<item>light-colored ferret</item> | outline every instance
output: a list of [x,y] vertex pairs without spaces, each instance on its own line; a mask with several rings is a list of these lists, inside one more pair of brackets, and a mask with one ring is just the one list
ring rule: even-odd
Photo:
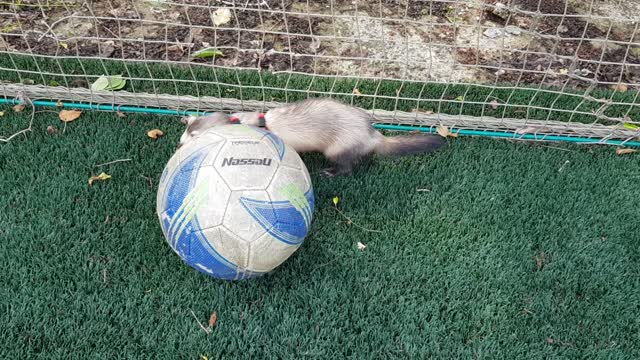
[[182,123],[186,125],[186,129],[181,136],[177,148],[179,148],[208,129],[213,127],[227,125],[231,124],[228,114],[217,112],[201,116],[187,116],[182,118]]
[[[327,98],[319,98],[306,100],[272,109],[263,114],[255,112],[234,113],[229,118],[230,122],[238,122],[248,125],[264,127],[279,137],[288,145],[298,152],[321,152],[336,165],[322,171],[323,175],[330,176],[348,174],[359,161],[373,154],[390,157],[432,152],[447,143],[441,136],[418,134],[390,137],[386,137],[374,129],[369,120],[371,115],[361,110]],[[191,120],[183,137],[186,142],[190,136],[195,136],[204,129],[220,124],[221,115],[212,114],[204,117]],[[210,121],[214,115],[217,121]]]

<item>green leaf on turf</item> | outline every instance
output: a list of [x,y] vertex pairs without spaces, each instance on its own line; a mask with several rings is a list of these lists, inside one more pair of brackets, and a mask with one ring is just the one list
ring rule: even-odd
[[106,89],[109,85],[109,81],[107,77],[103,76],[102,76],[96,80],[91,86],[91,90],[99,91],[100,90],[106,90]]
[[91,90],[98,91],[102,90],[107,91],[112,91],[119,90],[125,87],[127,81],[120,75],[111,76],[107,76],[103,75],[96,80],[91,86]]
[[339,197],[335,196],[333,199],[333,202],[334,206],[338,206],[336,205],[338,204],[340,200]]
[[628,123],[624,123],[624,128],[633,130],[637,130],[640,129],[640,126],[636,125],[637,124]]
[[223,52],[220,51],[215,48],[209,47],[210,48],[206,48],[199,50],[192,55],[193,58],[212,58],[218,56],[224,56]]

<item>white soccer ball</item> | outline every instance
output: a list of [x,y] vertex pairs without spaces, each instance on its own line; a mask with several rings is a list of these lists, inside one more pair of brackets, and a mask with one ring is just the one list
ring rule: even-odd
[[313,188],[308,171],[297,153],[272,133],[255,127],[236,124],[214,127],[183,145],[170,159],[161,177],[157,197],[157,212],[165,238],[174,251],[188,264],[198,270],[217,278],[231,280],[256,277],[272,270],[281,264],[299,248],[308,232],[314,208]]

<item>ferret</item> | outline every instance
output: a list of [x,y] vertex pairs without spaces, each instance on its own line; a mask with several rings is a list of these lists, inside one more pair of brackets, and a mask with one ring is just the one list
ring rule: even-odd
[[243,124],[263,127],[278,136],[288,145],[298,152],[321,152],[328,159],[334,163],[334,167],[322,170],[323,175],[328,176],[348,174],[359,161],[373,154],[390,157],[426,153],[433,151],[443,146],[447,142],[439,136],[415,134],[402,136],[386,137],[374,129],[370,121],[370,115],[364,111],[328,98],[319,98],[306,100],[272,109],[263,114],[256,112],[235,113],[229,117],[232,122],[237,121]]
[[[387,137],[374,129],[369,120],[371,115],[363,111],[328,98],[320,98],[306,100],[271,109],[265,113],[251,112],[234,113],[229,118],[229,122],[261,127],[273,133],[298,152],[320,152],[335,165],[320,172],[323,176],[345,175],[350,173],[355,165],[365,158],[375,154],[388,157],[427,153],[442,147],[446,142],[443,137],[421,134]],[[214,122],[199,119],[188,126],[183,136],[187,141],[190,133],[201,131],[206,127],[215,126]]]
[[193,138],[197,137],[208,129],[216,126],[220,126],[228,124],[231,124],[228,114],[217,112],[201,116],[195,116],[191,115],[182,118],[182,123],[186,125],[186,129],[181,136],[177,148],[179,148]]

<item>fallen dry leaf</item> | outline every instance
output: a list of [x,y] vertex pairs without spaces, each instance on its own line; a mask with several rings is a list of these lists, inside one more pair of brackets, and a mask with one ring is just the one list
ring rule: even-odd
[[499,105],[499,103],[495,100],[494,100],[490,102],[490,104],[493,109],[497,109]]
[[49,135],[50,135],[54,134],[58,132],[57,128],[51,125],[49,125],[46,130]]
[[61,121],[66,122],[71,122],[76,120],[81,116],[82,112],[78,110],[61,110],[59,114],[59,117]]
[[96,181],[100,180],[101,181],[105,181],[112,178],[112,176],[104,172],[101,172],[99,175],[95,175],[90,178],[89,182],[92,184]]
[[157,129],[154,129],[147,132],[147,136],[155,140],[159,137],[163,136],[164,134],[161,130]]
[[611,88],[612,90],[620,92],[626,92],[628,88],[628,86],[624,84],[615,84],[617,85],[612,85]]
[[116,115],[120,118],[122,118],[127,117],[125,116],[127,115],[122,112],[118,111],[117,113],[116,111]]
[[616,149],[616,154],[618,155],[622,155],[634,153],[638,152],[639,151],[635,149],[631,149],[625,148],[627,149],[618,148],[620,149]]
[[13,110],[16,112],[21,112],[25,109],[25,105],[23,104],[18,104],[13,107]]
[[362,94],[359,90],[358,88],[354,88],[352,92],[354,94],[358,96],[361,96]]
[[549,344],[553,344],[555,342],[553,338],[549,337],[547,339],[547,343]]
[[64,106],[62,102],[62,101],[59,100],[56,104],[57,107],[62,107]]
[[364,250],[366,247],[366,245],[360,242],[357,243],[357,248],[360,250]]
[[213,23],[217,26],[225,24],[229,22],[231,18],[232,15],[230,9],[226,8],[220,8],[216,10],[212,16]]
[[441,136],[446,138],[447,137],[457,137],[458,135],[449,131],[448,127],[443,125],[441,125],[437,127],[437,133]]
[[178,44],[174,45],[172,45],[167,47],[167,51],[179,51],[182,55],[184,52],[184,47],[182,45]]
[[107,173],[102,172],[102,173],[96,176],[91,176],[88,181],[89,185],[93,185],[94,182],[100,180],[100,181],[104,181],[111,178],[111,175],[105,174]]
[[318,50],[320,48],[321,42],[320,38],[316,37],[313,37],[311,44],[309,46],[310,50],[314,51],[314,52]]
[[6,114],[5,113],[4,111],[0,111],[0,117],[2,117]]
[[212,328],[216,325],[217,319],[217,312],[214,311],[211,315],[209,319],[209,327]]

